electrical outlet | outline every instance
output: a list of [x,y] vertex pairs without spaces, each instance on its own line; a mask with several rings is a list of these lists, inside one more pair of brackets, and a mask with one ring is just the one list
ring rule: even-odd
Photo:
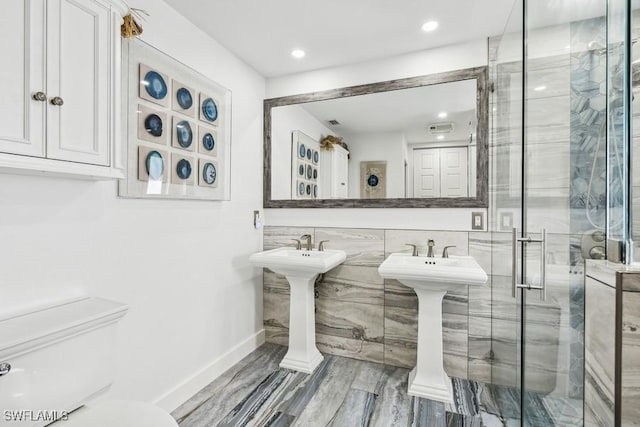
[[472,230],[484,230],[484,213],[482,212],[472,212]]
[[513,212],[501,212],[499,215],[500,230],[503,231],[511,231],[513,227],[513,218],[514,220]]

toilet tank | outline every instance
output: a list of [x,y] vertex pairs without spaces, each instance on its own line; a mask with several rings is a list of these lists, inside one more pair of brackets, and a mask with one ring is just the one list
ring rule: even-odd
[[106,392],[113,382],[115,365],[115,349],[117,322],[126,314],[128,307],[123,304],[99,298],[87,297],[35,309],[0,319],[0,369],[3,363],[10,364],[10,370],[0,377],[0,426],[25,427],[44,426],[59,418],[65,419],[66,414]]

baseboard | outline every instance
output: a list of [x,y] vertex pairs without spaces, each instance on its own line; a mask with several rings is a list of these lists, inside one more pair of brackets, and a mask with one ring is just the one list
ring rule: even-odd
[[172,412],[199,391],[247,355],[265,343],[265,331],[262,329],[211,362],[171,389],[154,400],[153,403],[168,412]]

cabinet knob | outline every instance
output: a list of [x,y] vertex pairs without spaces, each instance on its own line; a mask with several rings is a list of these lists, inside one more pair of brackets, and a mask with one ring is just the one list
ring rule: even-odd
[[39,91],[32,94],[32,98],[33,100],[43,102],[47,100],[47,97],[45,93],[41,91]]
[[57,97],[53,97],[50,101],[51,104],[57,106],[62,106],[64,103],[63,99],[61,97],[55,96]]

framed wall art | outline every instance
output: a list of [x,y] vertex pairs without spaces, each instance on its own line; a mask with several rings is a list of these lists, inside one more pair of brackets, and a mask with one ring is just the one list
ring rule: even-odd
[[360,190],[360,197],[363,199],[382,199],[386,197],[386,171],[387,161],[365,161],[360,163],[360,179],[361,183]]
[[125,88],[127,153],[127,179],[119,181],[119,196],[133,198],[216,200],[229,200],[230,192],[231,95],[230,91],[201,74],[138,39],[125,44],[123,50],[123,84]]
[[309,136],[298,130],[292,131],[292,143],[291,198],[294,200],[309,199],[319,199],[320,156],[320,143]]

